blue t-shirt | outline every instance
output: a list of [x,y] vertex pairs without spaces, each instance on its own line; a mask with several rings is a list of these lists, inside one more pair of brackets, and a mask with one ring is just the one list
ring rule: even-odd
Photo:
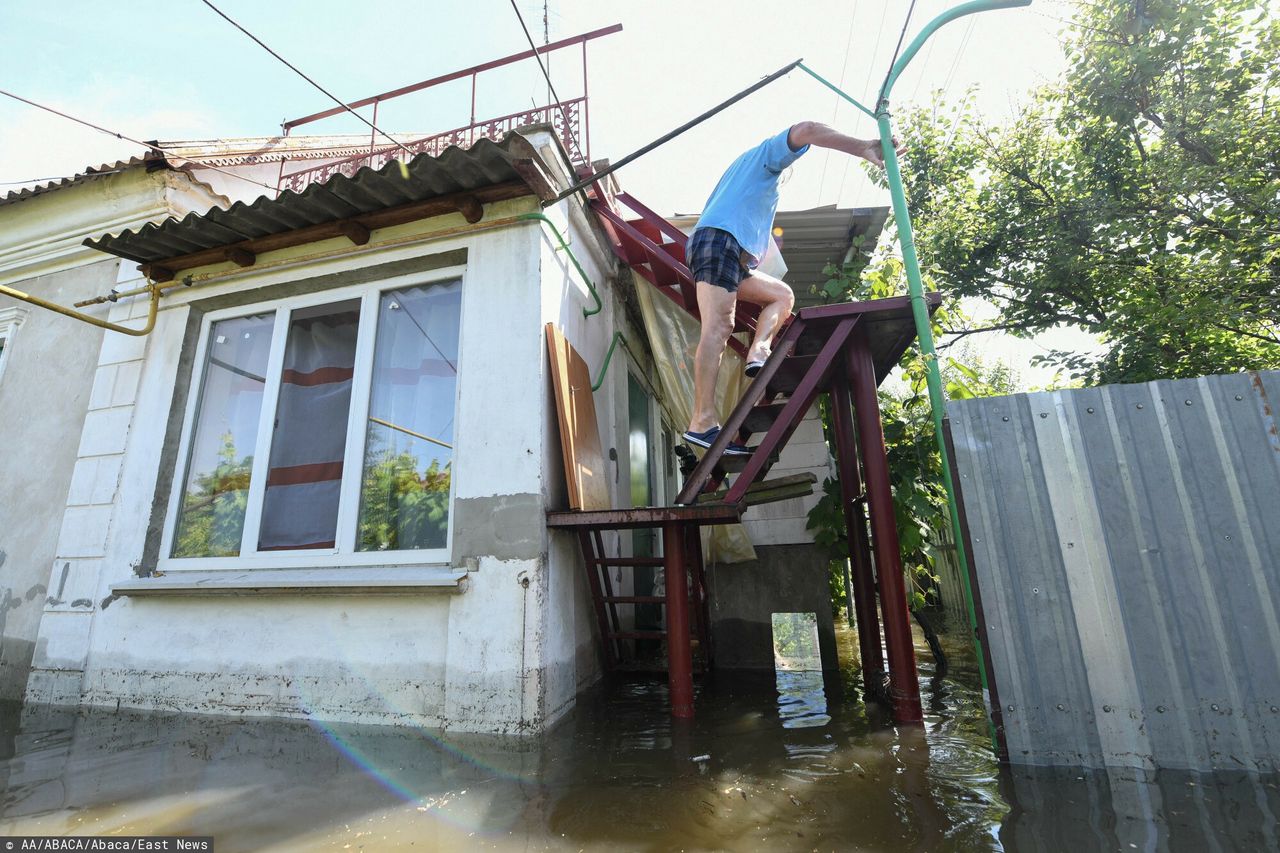
[[808,144],[794,152],[788,142],[790,127],[739,156],[725,172],[709,198],[695,228],[716,228],[732,234],[739,244],[759,262],[766,250],[779,196],[777,185],[782,172],[808,150]]

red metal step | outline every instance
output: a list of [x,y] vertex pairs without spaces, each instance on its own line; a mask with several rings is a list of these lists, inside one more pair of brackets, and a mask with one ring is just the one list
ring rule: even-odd
[[[694,280],[685,262],[686,236],[664,219],[628,195],[620,194],[615,198],[640,216],[626,220],[601,199],[593,199],[590,206],[599,216],[610,236],[615,253],[629,266],[698,320],[699,316]],[[754,336],[760,306],[739,301],[735,319],[734,332]],[[728,345],[745,359],[747,343],[732,337]]]
[[[615,593],[610,570],[616,568],[666,568],[666,558],[610,556],[606,554],[602,530],[618,528],[603,520],[600,527],[580,528],[578,537],[588,575],[589,585],[600,629],[606,668],[611,671],[634,668],[634,656],[641,651],[624,645],[625,641],[648,640],[666,640],[668,632],[664,629],[624,628],[618,612],[618,605],[656,605],[667,609],[669,599],[664,595],[627,595]],[[690,590],[688,611],[694,636],[690,637],[691,647],[698,650],[698,664],[703,671],[710,668],[710,647],[709,606],[699,541],[696,537],[688,543],[688,549],[697,549],[696,555],[689,550],[683,561]]]

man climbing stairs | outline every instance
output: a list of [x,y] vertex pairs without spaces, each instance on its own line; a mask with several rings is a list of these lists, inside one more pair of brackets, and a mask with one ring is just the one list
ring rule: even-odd
[[[687,476],[674,506],[588,512],[549,513],[548,526],[576,530],[586,563],[608,669],[619,668],[623,639],[659,639],[666,642],[673,715],[692,716],[693,647],[698,646],[703,665],[711,665],[709,613],[699,531],[702,525],[738,522],[751,499],[771,492],[764,478],[820,393],[831,393],[836,453],[849,477],[842,477],[850,554],[859,573],[854,586],[864,670],[875,674],[880,666],[877,591],[884,622],[893,717],[900,722],[920,722],[921,708],[896,528],[876,389],[915,337],[908,298],[898,297],[865,302],[824,305],[799,310],[775,341],[772,353],[726,420],[719,434]],[[683,259],[686,236],[678,229],[628,194],[619,193],[609,202],[598,196],[590,203],[610,238],[615,253],[639,275],[695,318],[699,317],[694,281]],[[661,600],[643,601],[666,608],[666,629],[651,635],[622,629],[615,607],[639,597],[616,595],[609,586],[607,567],[624,565],[633,558],[605,557],[600,531],[638,527],[661,528],[664,557],[646,564],[663,566],[667,586]],[[757,307],[738,301],[733,332],[754,334]],[[750,455],[726,455],[730,443],[746,443],[759,436]],[[870,512],[871,540],[855,529],[865,523],[864,507]],[[732,336],[728,345],[745,358],[746,344]],[[859,461],[865,493],[846,480],[858,480]],[[937,307],[938,296],[930,294],[930,311]],[[871,577],[872,553],[878,571]]]

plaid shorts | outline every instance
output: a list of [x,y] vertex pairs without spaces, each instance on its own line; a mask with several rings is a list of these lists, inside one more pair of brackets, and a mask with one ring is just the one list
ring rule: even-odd
[[736,292],[739,285],[751,272],[746,262],[749,256],[732,235],[725,231],[713,228],[701,228],[696,230],[686,246],[686,259],[696,282],[704,282],[723,288],[731,293]]

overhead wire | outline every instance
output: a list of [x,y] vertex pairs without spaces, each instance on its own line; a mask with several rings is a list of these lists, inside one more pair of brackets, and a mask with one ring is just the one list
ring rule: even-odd
[[570,128],[570,122],[567,114],[556,91],[536,45],[517,5],[515,0],[511,0],[512,7],[524,33],[557,107],[565,124],[566,133]]
[[[957,52],[942,86],[940,101],[945,102],[946,96],[958,67],[961,58],[966,50],[977,20],[977,16],[971,16],[965,31],[961,39]],[[956,119],[944,144],[944,148],[949,147],[960,127],[963,116],[963,110],[968,108],[971,91],[967,91],[961,102],[961,106],[957,112]]]
[[416,153],[365,118],[318,83],[221,10],[209,0],[200,0],[206,6],[260,46],[276,59],[293,71],[311,85],[373,130],[384,137],[411,156],[415,157]]
[[68,180],[71,176],[51,176],[32,179],[13,181],[0,181],[0,186],[8,186],[26,184],[38,184],[47,182]]
[[960,60],[964,53],[974,30],[977,20],[977,16],[970,16],[966,29],[962,37],[957,51],[943,84],[942,91],[944,95],[949,88],[956,71],[957,71]]
[[[877,33],[875,45],[870,56],[867,73],[862,89],[862,93],[868,90],[875,68],[875,60],[878,55],[884,28],[884,24],[887,17],[888,1],[882,4],[882,12],[881,19],[876,31]],[[847,168],[842,170],[840,187],[837,193],[837,199],[842,196],[845,183],[850,170]],[[864,187],[860,186],[854,197],[853,207],[857,209]]]
[[[857,15],[858,6],[853,4],[848,31],[846,36],[844,57],[842,63],[839,88],[844,89],[849,57],[851,52],[854,25]],[[828,148],[824,153],[823,165],[818,190],[818,199],[821,200],[831,152]],[[839,96],[835,96],[835,105],[832,112],[832,124],[835,124],[840,108],[844,102]]]
[[5,96],[124,141],[130,142],[148,149],[162,152],[189,163],[268,189],[274,193],[278,191],[276,187],[212,165],[182,154],[173,149],[155,142],[144,142],[119,132],[108,129],[4,90],[0,88],[0,94]]
[[938,44],[938,39],[930,39],[928,48],[925,52],[923,59],[915,69],[918,73],[917,81],[912,91],[911,95],[907,100],[911,102],[915,102],[921,86],[924,82],[925,78],[925,70],[928,66],[930,62],[934,48]]

